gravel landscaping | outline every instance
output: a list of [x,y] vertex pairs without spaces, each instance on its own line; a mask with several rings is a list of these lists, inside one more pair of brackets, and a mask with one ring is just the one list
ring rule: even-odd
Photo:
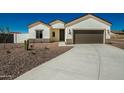
[[34,44],[30,44],[34,47],[32,49],[27,51],[23,49],[25,48],[24,47],[23,44],[6,44],[5,48],[4,49],[3,44],[0,44],[0,80],[10,80],[15,78],[30,70],[35,67],[55,57],[71,49],[72,47],[67,46],[63,46],[59,47],[58,44],[59,43],[36,43]]

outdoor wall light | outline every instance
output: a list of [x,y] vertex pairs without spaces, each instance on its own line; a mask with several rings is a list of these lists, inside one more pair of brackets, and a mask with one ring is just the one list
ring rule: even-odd
[[71,34],[71,30],[69,28],[69,34]]

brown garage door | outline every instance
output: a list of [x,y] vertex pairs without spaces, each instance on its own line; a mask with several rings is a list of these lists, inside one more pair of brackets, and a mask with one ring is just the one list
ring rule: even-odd
[[74,42],[75,44],[88,43],[103,43],[103,35],[104,31],[102,30],[74,30]]

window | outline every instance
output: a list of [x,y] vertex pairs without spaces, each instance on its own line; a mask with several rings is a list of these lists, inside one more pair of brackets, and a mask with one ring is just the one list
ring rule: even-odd
[[43,30],[36,30],[36,38],[42,38],[43,36],[43,32],[42,34]]
[[52,32],[52,36],[55,37],[55,32]]

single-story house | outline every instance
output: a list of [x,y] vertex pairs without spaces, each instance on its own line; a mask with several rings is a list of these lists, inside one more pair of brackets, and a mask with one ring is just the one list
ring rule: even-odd
[[67,44],[73,44],[90,43],[105,43],[106,38],[107,39],[110,39],[111,33],[111,23],[99,17],[92,14],[87,14],[83,16],[74,20],[70,22],[66,23],[60,20],[55,20],[49,23],[50,24],[43,23],[45,22],[38,21],[29,25],[28,24],[28,29],[29,33],[25,34],[16,34],[15,36],[16,38],[14,39],[15,43],[23,43],[25,39],[26,40],[29,39],[33,41],[34,42],[57,42],[62,41],[66,43]]

